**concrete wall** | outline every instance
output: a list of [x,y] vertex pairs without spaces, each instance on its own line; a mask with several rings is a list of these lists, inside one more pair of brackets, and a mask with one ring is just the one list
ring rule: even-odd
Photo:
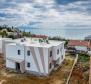
[[[6,47],[6,67],[10,68],[15,69],[15,61],[9,60],[9,58],[14,59],[14,60],[17,59],[19,60],[20,59],[24,60],[24,46],[15,44],[16,45],[7,44]],[[21,52],[20,56],[19,54],[18,56],[18,50],[22,51]]]
[[8,39],[4,39],[2,42],[2,52],[4,57],[6,57],[6,45],[10,43],[14,43],[12,39],[10,38],[6,38]]
[[6,67],[8,68],[15,69],[15,62],[12,61],[7,59],[6,62]]
[[[27,46],[25,49],[25,69],[28,71],[32,71],[40,73],[40,74],[43,73],[44,75],[48,74],[48,49],[46,48],[37,47],[33,47],[29,46],[31,47]],[[27,55],[27,51],[30,50],[30,56]],[[29,62],[30,63],[30,67],[27,67],[27,63]]]
[[48,48],[44,48],[43,51],[44,52],[44,56],[45,68],[46,74],[50,73],[48,71],[49,67],[48,62],[49,58],[48,60]]
[[[14,44],[10,45],[12,44],[7,44],[6,47],[6,58],[12,58],[19,59],[23,59],[24,61],[24,47],[25,46],[16,44],[12,45]],[[21,54],[19,56],[18,54],[18,50],[20,50]]]
[[[60,58],[60,64],[61,62],[65,57],[65,54],[64,43],[59,44],[61,45],[55,46],[53,48],[53,60],[58,60],[56,59]],[[59,50],[59,54],[57,54],[57,50]],[[62,57],[63,54],[63,59],[61,59]]]
[[[54,66],[53,61],[53,54],[54,50],[53,52],[53,47],[50,47],[48,50],[48,73],[49,73],[53,70]],[[50,51],[52,51],[52,56],[50,58]],[[50,62],[51,64],[51,69],[50,66]]]
[[[24,60],[25,64],[24,67],[25,65],[25,70],[28,71],[32,72],[36,72],[40,74],[42,73],[42,74],[46,75],[50,73],[54,67],[53,60],[58,60],[59,58],[58,64],[61,64],[65,57],[64,43],[61,43],[60,45],[48,48],[46,47],[38,47],[26,46],[14,43],[10,44],[7,44],[6,46],[6,67],[12,68],[15,69],[15,62],[11,61],[13,60],[8,60],[7,58],[20,59]],[[18,55],[18,50],[22,51],[21,52],[21,55]],[[27,55],[27,51],[30,51],[30,56]],[[50,70],[49,65],[51,63],[52,63],[52,67]],[[52,51],[52,55],[50,58],[50,51]],[[30,63],[30,67],[27,66],[27,63]],[[59,49],[59,54],[57,54],[57,50]],[[63,60],[62,58],[63,55]]]
[[[33,57],[32,52],[30,49],[31,48],[27,46],[26,48],[25,46],[25,69],[29,71],[30,71],[38,72],[37,65],[36,67],[35,61]],[[30,52],[30,56],[27,55],[27,51],[29,50]],[[30,64],[30,68],[28,67],[27,66],[28,61]]]
[[0,53],[2,53],[2,39],[0,39]]
[[12,41],[12,39],[10,38],[0,38],[0,52],[2,55],[3,53],[5,57],[5,46],[7,43],[11,43]]
[[65,53],[64,44],[63,42],[60,46],[60,53],[59,64],[61,64],[65,58]]

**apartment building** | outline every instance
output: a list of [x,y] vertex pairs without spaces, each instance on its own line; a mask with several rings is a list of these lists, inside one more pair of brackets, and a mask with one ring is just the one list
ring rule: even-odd
[[30,41],[30,39],[20,39],[19,41],[19,39],[13,43],[10,43],[6,45],[6,67],[10,69],[14,69],[22,73],[27,72],[27,73],[31,73],[37,75],[45,75],[45,76],[49,74],[54,68],[59,66],[63,61],[65,57],[65,55],[64,42],[56,41],[42,42],[34,41]]

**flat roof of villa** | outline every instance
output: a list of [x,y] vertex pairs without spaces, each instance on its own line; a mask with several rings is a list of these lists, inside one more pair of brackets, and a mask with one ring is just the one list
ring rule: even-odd
[[59,41],[49,40],[49,44],[42,42],[43,43],[39,43],[39,41],[31,41],[30,39],[26,39],[26,41],[22,42],[21,43],[20,39],[15,39],[17,40],[13,40],[16,42],[8,44],[9,45],[14,45],[18,44],[27,46],[38,47],[44,47],[48,48],[53,46],[57,46],[63,43],[65,42],[63,41]]
[[4,38],[0,37],[0,40],[10,40],[12,38]]
[[63,42],[58,41],[60,42],[56,41],[49,41],[49,44],[45,43],[38,43],[40,42],[30,43],[28,44],[27,42],[26,46],[27,46],[40,47],[45,47],[49,48],[47,47],[57,46],[63,43]]

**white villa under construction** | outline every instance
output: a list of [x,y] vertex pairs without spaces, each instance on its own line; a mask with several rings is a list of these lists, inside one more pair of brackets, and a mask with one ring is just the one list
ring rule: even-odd
[[60,65],[63,61],[65,57],[65,55],[64,42],[59,41],[41,40],[43,41],[39,40],[41,41],[38,40],[34,41],[36,40],[32,40],[28,38],[24,39],[26,38],[21,38],[23,39],[18,39],[10,41],[10,43],[8,43],[5,47],[5,52],[6,68],[7,68],[16,70],[22,73],[26,72],[34,74],[43,75],[47,75],[56,67]]

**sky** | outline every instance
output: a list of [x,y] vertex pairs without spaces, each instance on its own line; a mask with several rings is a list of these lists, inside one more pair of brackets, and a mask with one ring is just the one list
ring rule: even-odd
[[31,28],[56,28],[54,29],[59,28],[91,28],[91,0],[0,0],[0,25],[6,24],[6,25],[19,27],[24,26],[31,26]]

